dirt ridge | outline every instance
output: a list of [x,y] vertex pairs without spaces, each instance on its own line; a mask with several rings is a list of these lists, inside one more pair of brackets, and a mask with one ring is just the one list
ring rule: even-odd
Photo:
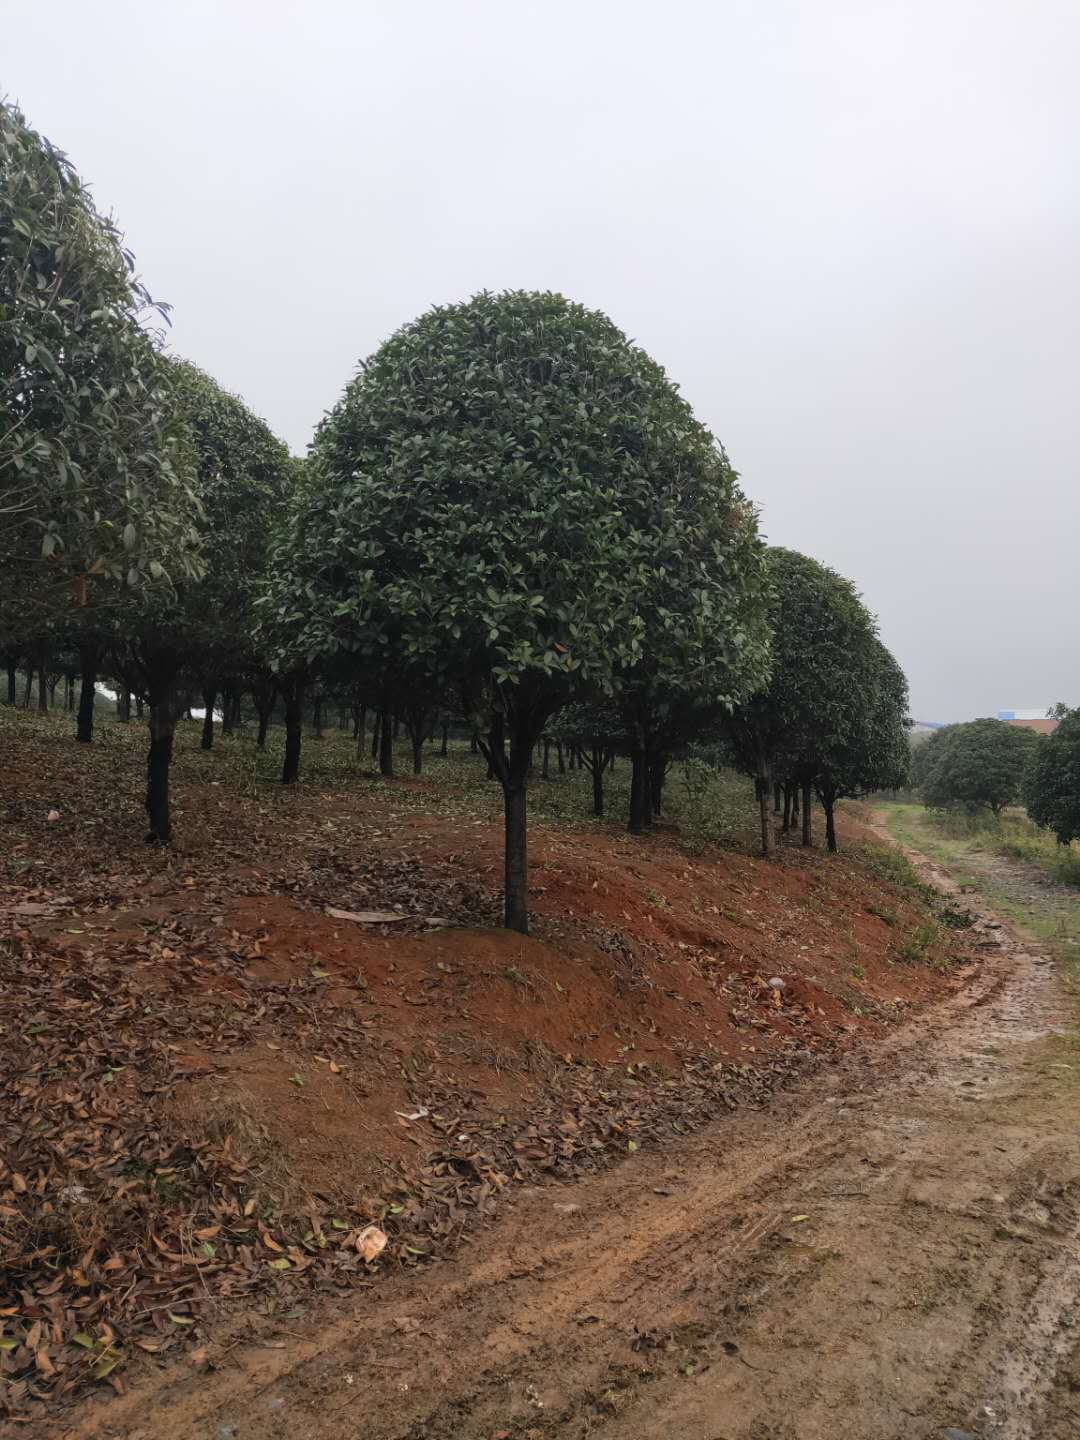
[[[1076,1133],[1077,1094],[1062,1036],[1072,1015],[1047,956],[1000,923],[983,903],[968,897],[987,958],[965,989],[891,1036],[753,1113],[745,1111],[574,1187],[537,1189],[520,1197],[510,1215],[439,1268],[372,1292],[357,1310],[272,1350],[236,1349],[209,1375],[174,1365],[155,1383],[107,1406],[67,1434],[129,1440],[164,1432],[173,1440],[255,1434],[310,1440],[363,1433],[367,1440],[480,1440],[593,1435],[640,1440],[808,1440],[938,1436],[949,1425],[992,1440],[1061,1440],[1075,1434],[1075,1396],[1052,1377],[1075,1361],[1075,1233],[1080,1220],[1080,1140]],[[934,866],[923,872],[946,891],[954,887]]]

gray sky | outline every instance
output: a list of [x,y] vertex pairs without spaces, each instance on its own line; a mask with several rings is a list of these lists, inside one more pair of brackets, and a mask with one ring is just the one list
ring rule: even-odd
[[857,580],[910,679],[916,717],[947,720],[1080,698],[1080,321],[1079,7],[1071,0],[701,0],[409,0],[216,0],[55,0],[48,5],[4,4],[1,87],[70,156],[124,226],[150,289],[174,305],[174,345],[249,401],[299,453],[363,355],[416,313],[487,287],[553,288],[607,312],[660,361],[727,448],[771,540],[804,550]]

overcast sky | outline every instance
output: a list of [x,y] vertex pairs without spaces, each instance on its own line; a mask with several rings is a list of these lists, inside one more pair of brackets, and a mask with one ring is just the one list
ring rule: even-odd
[[4,7],[0,86],[69,155],[123,225],[151,291],[174,305],[173,345],[244,397],[300,454],[360,359],[416,313],[485,288],[555,289],[606,312],[663,364],[728,450],[772,542],[799,548],[855,578],[909,677],[916,717],[944,721],[1080,698],[1080,85],[1080,7],[1072,0],[700,0],[384,0],[55,1]]

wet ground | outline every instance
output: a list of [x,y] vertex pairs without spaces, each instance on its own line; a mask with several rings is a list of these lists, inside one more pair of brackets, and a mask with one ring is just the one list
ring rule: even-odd
[[571,1187],[527,1191],[499,1226],[475,1236],[455,1260],[361,1298],[261,1350],[238,1345],[207,1371],[181,1363],[119,1400],[85,1412],[76,1433],[115,1437],[298,1440],[535,1440],[549,1435],[627,1440],[904,1440],[963,1434],[994,1440],[1071,1440],[1080,1433],[1080,1052],[1073,1038],[1074,1008],[1047,953],[1011,931],[978,897],[966,895],[983,961],[965,989],[880,1045],[753,1113],[744,1111],[668,1148],[629,1156],[624,1166]]

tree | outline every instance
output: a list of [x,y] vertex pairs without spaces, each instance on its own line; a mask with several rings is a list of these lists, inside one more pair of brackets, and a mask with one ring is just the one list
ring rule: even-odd
[[630,753],[631,745],[620,711],[612,701],[596,704],[573,703],[560,712],[545,733],[545,744],[552,738],[558,743],[574,747],[581,762],[591,775],[593,792],[593,815],[599,818],[604,815],[604,774],[610,767],[616,753]]
[[180,714],[179,677],[186,671],[207,689],[222,675],[233,677],[249,663],[257,664],[255,600],[265,571],[272,523],[286,505],[296,467],[285,447],[244,404],[187,361],[173,360],[176,387],[194,451],[202,510],[203,576],[178,585],[174,593],[147,595],[123,616],[117,646],[129,684],[149,700],[150,745],[147,766],[148,841],[166,845],[171,837],[169,778],[175,729]]
[[927,806],[940,809],[960,808],[973,812],[985,807],[995,815],[1019,800],[1026,767],[1037,738],[1032,731],[995,719],[986,718],[950,726],[936,733],[924,747],[917,763],[922,797]]
[[1060,720],[1057,729],[1050,735],[1037,738],[1030,750],[1022,788],[1023,800],[1030,817],[1037,824],[1054,832],[1059,844],[1066,845],[1080,838],[1080,708],[1071,710],[1063,706],[1055,706],[1054,715]]
[[[725,456],[659,368],[605,318],[557,295],[507,292],[433,310],[393,336],[361,371],[321,426],[312,449],[313,485],[305,551],[295,556],[296,584],[313,598],[301,627],[300,648],[314,656],[348,649],[391,674],[398,665],[427,672],[434,693],[458,693],[503,788],[506,844],[505,924],[526,932],[526,780],[533,747],[549,718],[578,693],[609,695],[639,667],[654,666],[657,682],[679,669],[699,638],[708,659],[701,672],[714,694],[735,696],[761,677],[767,646],[759,619],[762,562],[754,512],[743,498]],[[723,680],[715,675],[717,654],[723,655]]]
[[[768,570],[772,588],[769,617],[773,634],[772,672],[768,683],[732,712],[725,728],[738,767],[754,778],[759,808],[762,851],[768,857],[773,847],[769,805],[775,778],[789,779],[797,773],[804,789],[804,802],[820,765],[820,742],[840,725],[845,698],[839,679],[853,651],[872,634],[872,621],[851,583],[827,567],[790,549],[774,548],[768,551]],[[809,805],[804,809],[804,825],[809,819]]]
[[838,849],[835,827],[835,802],[844,797],[856,798],[882,790],[902,788],[907,782],[910,762],[908,703],[908,687],[905,675],[889,651],[872,630],[850,654],[836,679],[844,699],[843,713],[837,717],[817,748],[816,789],[826,815],[827,850],[834,853]]
[[828,567],[793,550],[774,548],[767,553],[772,591],[770,618],[773,631],[772,674],[767,684],[731,713],[724,731],[738,768],[754,777],[759,808],[762,850],[767,857],[772,848],[771,804],[777,780],[789,788],[788,817],[791,787],[802,792],[803,844],[812,842],[811,796],[816,785],[825,808],[829,849],[836,849],[834,806],[841,794],[860,794],[885,785],[884,777],[902,773],[906,763],[906,683],[895,662],[877,639],[875,623],[851,582]]
[[101,216],[67,157],[29,127],[18,108],[0,102],[0,556],[0,609],[49,612],[88,598],[90,576],[135,588],[147,580],[161,582],[198,572],[197,506],[168,371],[156,342],[142,321],[164,313],[133,274],[133,262],[114,223]]

